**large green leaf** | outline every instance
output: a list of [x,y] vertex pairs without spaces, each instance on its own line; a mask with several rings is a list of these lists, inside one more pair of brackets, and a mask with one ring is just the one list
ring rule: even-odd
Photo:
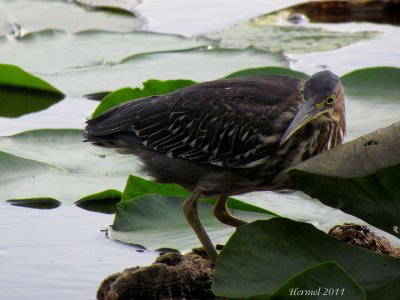
[[370,39],[377,36],[378,32],[336,32],[318,28],[298,26],[281,26],[272,24],[264,17],[258,17],[256,19],[242,23],[222,31],[205,35],[210,39],[219,41],[221,47],[229,48],[242,49],[250,47],[254,47],[261,50],[272,52],[282,51],[286,53],[296,53],[313,52],[329,50],[340,48],[351,44],[361,40]]
[[322,263],[305,270],[291,278],[272,295],[271,300],[282,300],[289,299],[292,297],[300,300],[315,299],[319,300],[328,299],[335,299],[339,298],[353,300],[361,300],[366,299],[365,293],[362,289],[344,269],[334,262],[329,262],[325,263]]
[[22,26],[22,32],[29,32],[40,31],[46,29],[58,29],[65,30],[69,32],[77,32],[85,30],[95,29],[122,32],[130,32],[141,28],[144,24],[143,20],[136,18],[130,14],[122,14],[111,11],[89,10],[82,6],[77,5],[68,1],[57,1],[37,0],[33,1],[27,0],[2,0],[1,7],[9,22]]
[[398,186],[400,179],[400,157],[399,153],[400,145],[400,122],[391,126],[366,135],[306,161],[287,172],[297,187],[312,197],[319,199],[324,204],[340,209],[345,212],[356,216],[375,226],[380,228],[394,235],[400,236],[399,230],[400,226],[400,190]]
[[43,78],[63,89],[69,95],[79,95],[91,93],[99,91],[99,87],[103,90],[115,90],[122,87],[133,86],[139,86],[144,82],[150,78],[156,78],[160,80],[168,80],[186,78],[199,82],[220,78],[234,71],[246,68],[253,68],[265,65],[274,66],[287,66],[287,62],[282,54],[273,54],[251,49],[242,51],[221,49],[213,50],[199,49],[201,50],[166,52],[168,53],[156,53],[137,55],[123,61],[122,63],[113,65],[103,65],[95,67],[72,70],[50,75],[44,75]]
[[121,201],[126,201],[130,200],[146,195],[153,194],[157,194],[166,196],[187,197],[189,194],[189,192],[180,186],[175,184],[166,184],[156,183],[136,176],[130,175],[128,179],[122,196]]
[[[126,201],[146,195],[153,194],[157,194],[167,196],[176,196],[185,198],[190,195],[187,190],[176,184],[163,184],[152,181],[136,176],[130,175],[127,182],[121,201]],[[241,210],[254,212],[263,213],[276,216],[276,214],[272,212],[254,205],[248,204],[239,200],[233,198],[229,198],[227,204],[229,208]],[[205,198],[200,200],[209,204],[214,205],[216,202],[216,198]]]
[[[110,229],[109,233],[112,238],[128,243],[137,244],[152,249],[168,248],[187,249],[198,245],[198,241],[183,215],[182,208],[182,204],[185,198],[189,195],[188,191],[177,185],[173,184],[161,184],[131,175],[128,179],[122,198],[121,202],[117,204],[117,210],[113,225]],[[200,216],[203,222],[209,229],[213,238],[219,242],[224,242],[232,231],[228,226],[222,224],[211,214],[211,210],[217,199],[201,199],[199,205]],[[275,214],[267,210],[243,202],[229,197],[228,206],[235,216],[249,220],[254,220],[260,218],[268,218]]]
[[[218,296],[233,298],[242,298],[259,295],[271,295],[281,287],[287,280],[312,267],[328,261],[333,261],[340,265],[365,291],[368,299],[396,300],[400,294],[400,259],[389,256],[374,253],[345,243],[323,233],[311,225],[282,218],[275,218],[265,221],[261,220],[238,228],[218,257],[213,285],[213,292]],[[327,279],[321,277],[321,283],[327,283]],[[332,283],[337,282],[333,278]],[[331,286],[320,286],[329,288]]]
[[307,74],[289,69],[290,68],[276,67],[265,67],[261,68],[256,68],[248,69],[237,71],[226,76],[228,78],[238,77],[245,76],[256,76],[263,75],[261,76],[278,75],[284,75],[298,78],[306,80],[309,76]]
[[123,88],[116,91],[108,95],[102,100],[100,104],[96,109],[92,116],[93,117],[98,116],[110,108],[121,103],[131,100],[153,95],[159,95],[163,94],[188,86],[195,84],[195,82],[190,80],[169,80],[165,81],[153,80],[149,80],[145,82],[144,81],[142,89],[138,88]]
[[17,67],[12,65],[0,64],[0,117],[18,117],[25,114],[42,110],[47,108],[62,99],[64,96],[61,92],[49,84],[39,78],[32,75]]
[[388,126],[399,121],[400,100],[398,96],[400,92],[400,68],[384,67],[375,67],[373,68],[367,68],[354,71],[340,77],[345,89],[346,103],[346,113],[348,129],[348,137],[352,139],[368,133],[377,129]]
[[341,75],[341,80],[346,89],[345,92],[353,98],[362,100],[366,98],[369,99],[381,100],[382,98],[386,100],[399,101],[398,95],[400,88],[400,68],[390,67],[372,67],[359,70],[356,70],[342,76]]
[[139,169],[139,165],[133,156],[117,154],[114,150],[92,146],[88,143],[82,143],[83,137],[83,130],[57,130],[45,129],[26,132],[12,136],[0,138],[0,201],[16,199],[52,198],[67,204],[73,203],[81,199],[88,200],[110,198],[116,197],[116,190],[121,191],[129,174]]
[[[143,196],[129,200],[122,201],[117,204],[117,210],[115,219],[111,228],[109,228],[109,236],[113,239],[132,244],[140,245],[150,249],[155,249],[172,248],[182,250],[188,250],[201,244],[183,215],[182,206],[184,199],[183,197],[167,196],[153,194]],[[234,230],[233,227],[228,226],[219,222],[211,213],[212,205],[203,201],[198,202],[199,214],[203,224],[214,243],[224,243]],[[246,206],[245,210],[239,209],[235,209],[237,203],[230,206],[231,211],[235,216],[248,221],[259,219],[264,219],[272,217],[266,211],[243,203]],[[246,208],[254,208],[259,212],[249,211]],[[171,190],[164,190],[160,192],[169,194]],[[155,189],[155,193],[161,190]]]

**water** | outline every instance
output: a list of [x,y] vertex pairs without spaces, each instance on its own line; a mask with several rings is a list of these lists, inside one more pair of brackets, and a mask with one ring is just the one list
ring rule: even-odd
[[107,276],[128,267],[151,264],[158,254],[154,252],[137,252],[135,247],[107,240],[102,230],[112,223],[113,215],[90,212],[75,206],[61,206],[52,210],[31,209],[13,206],[7,203],[0,203],[0,263],[2,271],[0,275],[0,299],[14,300],[73,299],[95,299],[95,293],[101,281]]

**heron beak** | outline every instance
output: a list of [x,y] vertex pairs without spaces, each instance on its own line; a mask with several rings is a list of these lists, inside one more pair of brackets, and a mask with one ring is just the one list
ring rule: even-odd
[[295,117],[292,121],[282,138],[280,144],[284,144],[290,137],[305,125],[322,114],[327,110],[322,107],[318,108],[313,101],[304,101],[300,107]]

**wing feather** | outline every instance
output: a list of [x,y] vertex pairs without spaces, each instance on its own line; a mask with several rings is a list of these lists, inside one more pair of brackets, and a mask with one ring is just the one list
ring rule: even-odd
[[[252,167],[265,161],[271,146],[265,143],[265,139],[260,138],[260,132],[264,137],[273,134],[282,134],[287,127],[283,126],[281,132],[276,132],[276,127],[273,123],[280,114],[291,108],[294,115],[297,108],[299,88],[301,84],[300,80],[283,76],[258,77],[241,78],[220,80],[201,84],[183,89],[161,96],[155,96],[127,102],[112,109],[97,118],[87,121],[86,135],[87,141],[112,140],[123,140],[127,145],[132,144],[153,150],[166,153],[169,157],[187,159],[201,163],[209,163],[214,165],[241,168]],[[280,84],[286,88],[279,89]],[[278,148],[279,141],[275,141]]]

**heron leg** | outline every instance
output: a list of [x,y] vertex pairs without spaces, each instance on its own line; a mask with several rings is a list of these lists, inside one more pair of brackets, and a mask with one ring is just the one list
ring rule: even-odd
[[223,223],[234,227],[238,227],[247,224],[247,222],[238,218],[234,217],[229,211],[227,207],[227,203],[228,197],[226,196],[221,196],[218,200],[213,209],[213,213],[216,218]]
[[197,203],[198,198],[201,196],[201,190],[195,189],[188,198],[184,201],[183,206],[183,210],[186,218],[189,223],[195,232],[206,252],[211,261],[215,263],[218,253],[211,240],[207,234],[198,216]]

